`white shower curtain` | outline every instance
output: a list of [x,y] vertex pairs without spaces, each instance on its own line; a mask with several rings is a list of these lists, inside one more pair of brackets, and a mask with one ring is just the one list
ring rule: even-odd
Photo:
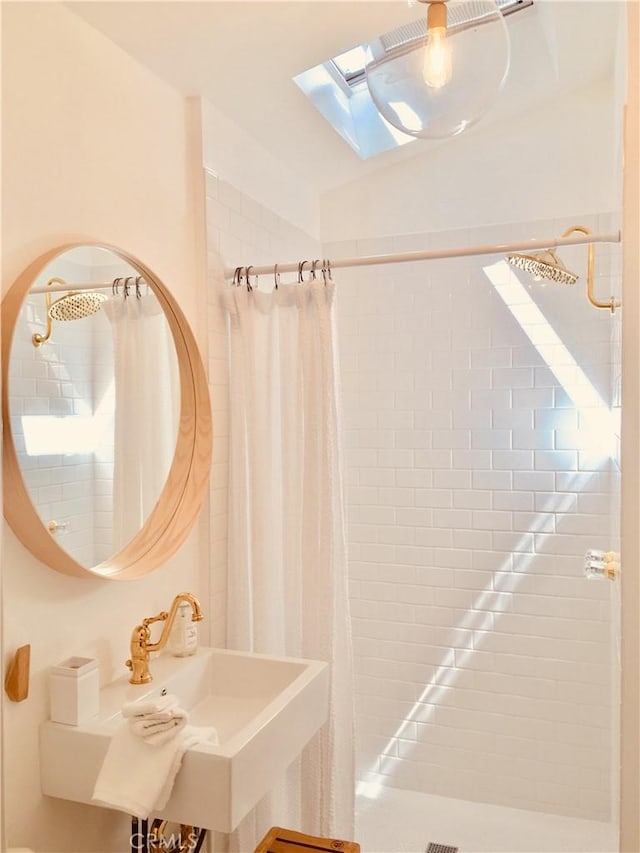
[[231,846],[243,853],[251,850],[272,824],[324,836],[353,839],[354,788],[352,659],[347,584],[347,570],[333,309],[335,284],[320,279],[308,283],[281,286],[270,294],[241,287],[230,288],[223,294],[230,321],[230,480],[229,507],[228,644],[231,648],[330,661],[331,673],[329,720],[290,770],[278,791],[265,799],[234,835]]
[[172,336],[161,305],[152,292],[140,297],[115,295],[103,303],[102,308],[111,323],[114,347],[115,398],[113,500],[113,546],[116,550],[124,546],[135,535],[151,512],[161,493],[175,452],[179,412],[180,390],[176,351]]

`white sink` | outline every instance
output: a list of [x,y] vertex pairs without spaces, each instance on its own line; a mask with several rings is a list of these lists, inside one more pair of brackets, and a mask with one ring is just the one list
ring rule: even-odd
[[46,722],[40,728],[41,784],[44,795],[90,804],[94,786],[112,735],[123,722],[120,710],[124,703],[160,695],[163,691],[177,695],[181,706],[189,711],[189,724],[216,727],[219,743],[204,742],[190,748],[185,754],[169,801],[159,816],[172,821],[230,833],[242,819],[273,786],[279,775],[299,754],[328,716],[329,665],[319,661],[276,657],[201,647],[193,657],[181,658],[164,655],[151,660],[150,669],[154,679],[150,685],[131,686],[126,675],[100,690],[100,714],[77,726]]

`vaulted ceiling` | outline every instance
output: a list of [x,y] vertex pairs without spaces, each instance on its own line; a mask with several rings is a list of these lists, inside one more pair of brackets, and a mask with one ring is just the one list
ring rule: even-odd
[[[192,2],[99,2],[68,2],[68,7],[185,95],[202,95],[318,190],[331,188],[400,160],[426,154],[430,147],[448,143],[422,140],[363,162],[335,132],[291,80],[296,74],[337,54],[424,15],[424,7],[401,0],[303,0],[248,2],[241,0],[196,0]],[[512,47],[511,70],[500,100],[476,127],[481,128],[492,122],[512,120],[559,97],[566,97],[595,82],[612,78],[624,3],[619,0],[535,0],[534,5],[507,17]]]

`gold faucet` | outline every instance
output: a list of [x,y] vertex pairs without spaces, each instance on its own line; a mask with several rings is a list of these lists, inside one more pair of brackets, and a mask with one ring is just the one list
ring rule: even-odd
[[[195,596],[188,592],[181,592],[174,598],[169,612],[163,611],[153,617],[143,619],[142,623],[134,628],[131,637],[130,644],[131,658],[126,661],[126,665],[132,672],[129,682],[133,684],[146,684],[153,680],[149,670],[149,653],[161,650],[165,645],[169,636],[178,608],[182,602],[188,602],[192,609],[192,621],[197,622],[204,618],[198,601]],[[165,623],[160,637],[156,643],[151,643],[151,633],[149,627],[152,623],[161,621]]]

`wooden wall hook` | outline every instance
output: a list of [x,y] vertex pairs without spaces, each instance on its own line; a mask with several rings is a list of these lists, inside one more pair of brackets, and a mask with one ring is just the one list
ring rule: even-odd
[[9,698],[15,702],[23,701],[28,697],[29,689],[30,659],[30,643],[18,648],[8,669],[5,680],[5,690]]

